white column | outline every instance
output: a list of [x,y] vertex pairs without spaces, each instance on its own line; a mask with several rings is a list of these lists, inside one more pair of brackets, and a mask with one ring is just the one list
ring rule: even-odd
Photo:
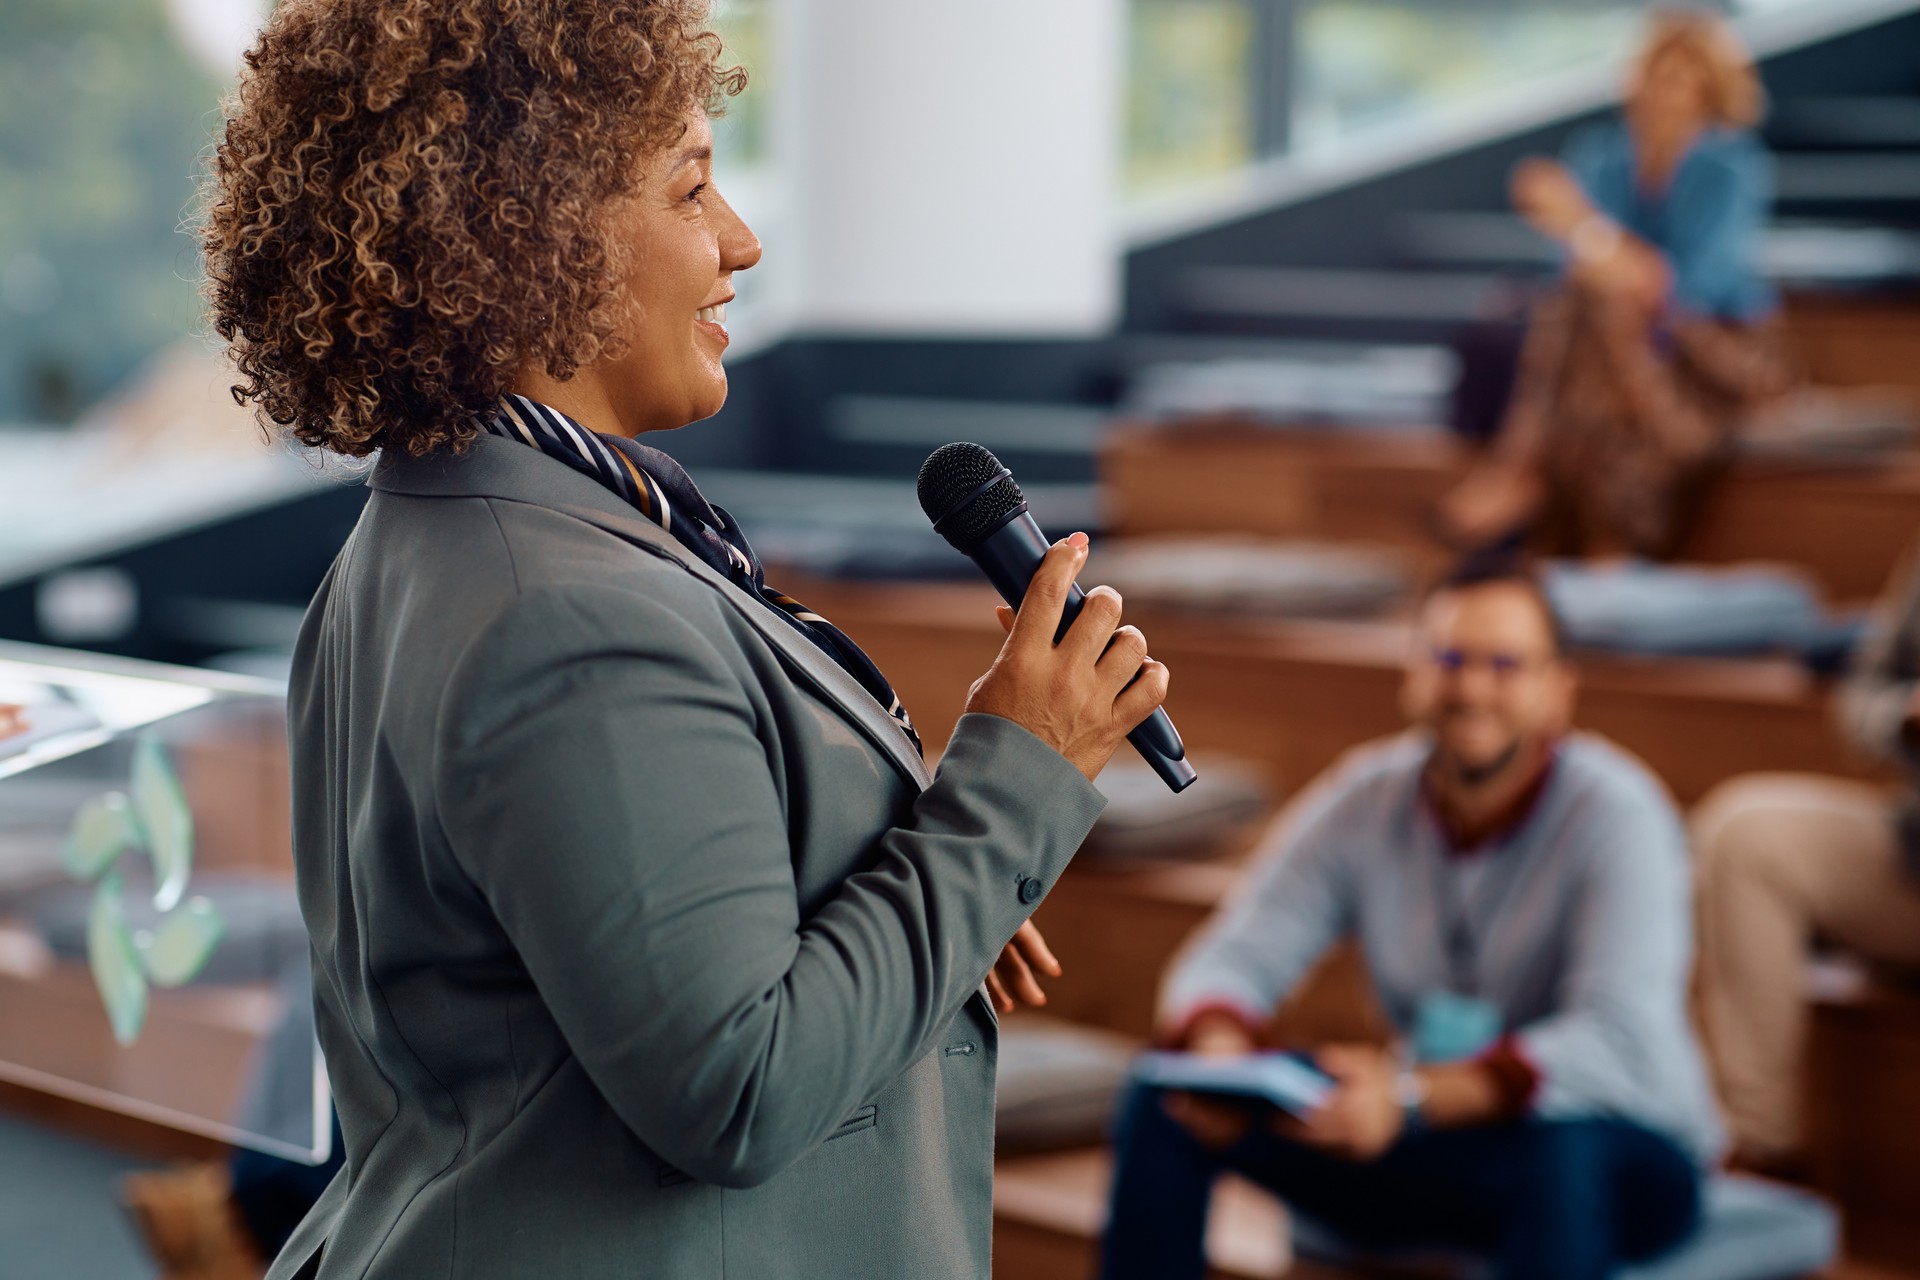
[[1119,244],[1116,213],[1122,119],[1123,0],[777,0],[772,6],[779,66],[772,85],[768,247],[767,301],[789,333],[1086,335],[1107,330],[1119,311]]

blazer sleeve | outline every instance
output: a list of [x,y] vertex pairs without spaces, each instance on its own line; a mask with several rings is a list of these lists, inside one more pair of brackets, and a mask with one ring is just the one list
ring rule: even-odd
[[[457,859],[488,900],[574,1053],[623,1121],[656,1153],[693,1177],[730,1187],[763,1183],[820,1142],[856,1107],[925,1054],[1034,906],[1028,878],[1048,888],[1084,839],[1104,801],[1075,767],[1024,729],[997,716],[962,716],[938,772],[901,827],[875,832],[869,859],[812,918],[800,918],[788,837],[774,771],[779,757],[745,668],[676,611],[639,593],[608,588],[550,588],[527,594],[472,642],[452,671],[437,728],[435,784],[442,822]],[[830,792],[801,802],[833,804]]]

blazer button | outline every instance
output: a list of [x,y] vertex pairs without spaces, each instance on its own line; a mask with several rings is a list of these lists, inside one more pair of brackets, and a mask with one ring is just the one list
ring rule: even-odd
[[1023,904],[1031,905],[1037,902],[1042,896],[1044,892],[1043,884],[1036,878],[1022,876],[1019,888],[1019,899]]

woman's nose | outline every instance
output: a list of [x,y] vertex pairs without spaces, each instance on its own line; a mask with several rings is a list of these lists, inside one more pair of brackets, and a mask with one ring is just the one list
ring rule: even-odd
[[722,271],[730,272],[750,269],[759,262],[762,254],[761,242],[729,204],[726,208],[726,219],[719,238]]

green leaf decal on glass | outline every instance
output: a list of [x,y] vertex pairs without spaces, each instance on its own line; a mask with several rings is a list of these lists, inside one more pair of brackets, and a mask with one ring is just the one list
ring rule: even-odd
[[153,982],[163,987],[176,987],[191,981],[204,967],[224,933],[224,922],[214,906],[203,897],[188,900],[163,920],[151,934],[142,934],[136,938],[146,972]]
[[136,839],[126,796],[118,792],[109,792],[91,799],[76,813],[60,851],[60,859],[63,869],[76,879],[89,882],[107,871]]
[[[204,968],[225,933],[224,921],[214,905],[203,896],[181,902],[192,871],[194,828],[184,790],[167,751],[151,733],[135,742],[128,796],[114,791],[91,798],[76,812],[59,855],[64,869],[78,880],[99,880],[89,909],[87,943],[90,966],[117,1042],[130,1046],[142,1030],[149,1006],[150,982],[171,988],[192,981]],[[128,849],[143,845],[152,863],[156,885],[153,901],[161,916],[154,929],[134,936],[125,919],[120,858]]]
[[132,768],[131,791],[134,809],[143,830],[157,881],[153,904],[159,911],[169,911],[181,900],[191,874],[193,845],[193,822],[183,788],[162,744],[155,735],[143,735],[135,745]]
[[117,1043],[130,1046],[139,1034],[147,1012],[149,988],[139,954],[125,922],[121,906],[121,876],[117,870],[108,873],[97,886],[90,908],[87,935],[90,965]]

